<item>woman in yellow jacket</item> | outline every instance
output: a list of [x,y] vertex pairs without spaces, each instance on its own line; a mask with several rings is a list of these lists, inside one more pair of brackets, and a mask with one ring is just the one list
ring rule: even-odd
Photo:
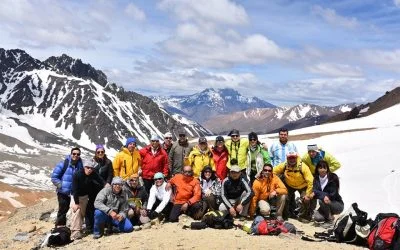
[[198,178],[201,174],[201,172],[206,166],[210,166],[214,172],[216,170],[215,165],[213,158],[213,156],[209,148],[208,149],[207,139],[204,137],[200,137],[199,140],[199,144],[193,148],[189,155],[189,162],[192,167],[193,173],[194,173],[194,177]]
[[138,150],[136,148],[136,139],[131,137],[127,139],[125,146],[121,148],[121,150],[115,157],[113,162],[114,176],[119,176],[125,180],[133,174],[138,174],[139,169],[141,166],[141,157]]

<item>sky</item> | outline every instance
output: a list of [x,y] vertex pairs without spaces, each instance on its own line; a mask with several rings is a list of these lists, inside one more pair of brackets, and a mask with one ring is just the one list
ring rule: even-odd
[[0,5],[0,47],[7,49],[20,48],[41,61],[51,56],[59,56],[64,53],[88,63],[106,73],[109,81],[141,94],[156,96],[193,94],[208,88],[234,88],[247,97],[255,96],[279,106],[306,103],[325,105],[336,105],[346,103],[365,103],[374,100],[400,84],[400,0],[345,0],[341,1],[309,0],[305,1],[279,0],[162,0],[158,1],[144,0],[133,1],[123,0],[116,1],[98,0],[81,1],[23,0],[1,0]]

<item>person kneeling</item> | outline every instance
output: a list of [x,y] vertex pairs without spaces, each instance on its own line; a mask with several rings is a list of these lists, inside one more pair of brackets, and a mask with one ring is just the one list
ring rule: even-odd
[[165,177],[162,172],[158,172],[153,176],[154,181],[154,185],[151,187],[148,201],[147,205],[148,215],[152,220],[157,218],[161,220],[166,219],[167,221],[169,216],[172,208],[172,204],[170,201],[171,194],[171,190],[167,191],[166,188],[167,182],[165,181]]
[[199,180],[193,176],[192,166],[183,166],[183,173],[177,174],[172,178],[170,180],[166,187],[166,190],[170,190],[172,186],[175,194],[174,204],[171,211],[169,220],[172,222],[177,222],[180,214],[183,213],[187,214],[194,219],[197,220],[201,219],[203,215],[202,211],[201,194],[201,189]]
[[242,175],[241,171],[238,165],[231,165],[229,176],[223,181],[222,186],[222,190],[221,194],[222,202],[219,207],[219,210],[222,211],[229,210],[229,212],[234,218],[239,214],[242,216],[247,216],[247,213],[250,201],[252,197],[253,193],[247,181]]
[[127,199],[129,206],[128,215],[129,220],[130,219],[132,224],[144,224],[150,221],[147,213],[146,206],[147,206],[148,194],[143,186],[140,185],[139,180],[139,174],[132,174],[128,180],[125,184],[123,188],[127,195]]
[[278,220],[283,221],[282,214],[284,210],[285,202],[287,197],[286,196],[288,192],[284,184],[279,177],[273,174],[273,168],[271,164],[265,164],[261,172],[256,175],[256,179],[253,184],[253,188],[254,194],[250,207],[249,215],[253,217],[258,207],[261,216],[269,216]]
[[119,232],[129,232],[133,231],[133,227],[129,219],[127,219],[126,211],[128,210],[128,203],[126,199],[127,195],[125,193],[122,189],[123,183],[124,183],[121,177],[114,177],[111,183],[111,186],[108,186],[102,189],[97,196],[94,204],[95,208],[94,229],[94,238],[96,239],[101,237],[104,233],[105,224],[118,227]]

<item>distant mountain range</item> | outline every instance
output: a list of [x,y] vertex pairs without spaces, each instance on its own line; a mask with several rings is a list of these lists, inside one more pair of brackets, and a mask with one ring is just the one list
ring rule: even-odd
[[256,97],[252,97],[248,98],[243,96],[235,90],[230,88],[220,89],[207,88],[204,91],[190,95],[158,97],[151,97],[158,105],[162,107],[170,113],[182,115],[192,120],[202,123],[218,115],[230,114],[239,111],[243,111],[254,108],[274,108],[276,106],[266,101],[264,101]]
[[139,146],[147,144],[151,134],[163,135],[167,130],[176,135],[178,130],[185,129],[190,136],[196,137],[210,134],[210,132],[199,124],[176,115],[171,115],[161,108],[148,97],[124,89],[108,81],[106,75],[101,71],[94,68],[89,64],[85,64],[79,59],[74,59],[65,54],[58,57],[53,56],[42,62],[33,58],[23,50],[5,50],[0,48],[0,109],[6,122],[27,130],[30,136],[36,141],[41,143],[70,144],[85,147],[100,143],[105,144],[108,148],[119,149],[127,136],[137,137]]

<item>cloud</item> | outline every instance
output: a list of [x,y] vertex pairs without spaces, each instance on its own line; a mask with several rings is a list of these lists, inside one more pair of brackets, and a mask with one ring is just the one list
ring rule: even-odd
[[327,63],[319,63],[306,67],[306,68],[309,72],[326,76],[335,77],[359,77],[363,75],[361,68],[357,66],[353,66],[345,64]]
[[393,0],[394,4],[398,7],[400,7],[400,0]]
[[323,18],[326,22],[330,23],[331,25],[340,26],[350,29],[356,28],[359,24],[359,23],[356,18],[350,18],[338,15],[335,10],[328,8],[324,8],[320,6],[316,5],[311,8],[312,13]]
[[133,3],[129,3],[126,7],[125,9],[125,13],[129,16],[133,17],[135,20],[139,21],[143,21],[147,18],[146,17],[145,13],[134,4]]
[[400,49],[395,49],[397,50],[362,50],[359,54],[360,61],[380,68],[383,69],[395,72],[400,72]]
[[175,17],[182,21],[190,21],[201,22],[203,21],[216,23],[221,24],[236,25],[240,25],[247,24],[249,21],[248,15],[243,7],[230,1],[226,0],[162,0],[158,5],[160,9],[165,10],[172,11]]

